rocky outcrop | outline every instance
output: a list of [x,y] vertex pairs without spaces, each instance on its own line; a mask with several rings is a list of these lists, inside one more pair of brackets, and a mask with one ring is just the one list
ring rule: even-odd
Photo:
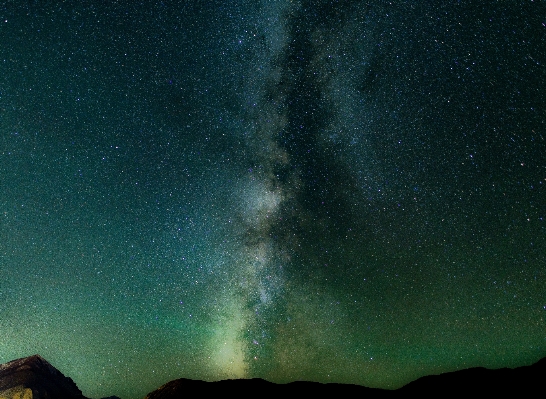
[[26,399],[42,399],[46,398],[51,399],[55,398],[74,399],[86,399],[80,390],[71,378],[65,376],[42,357],[38,355],[28,357],[14,360],[0,365],[0,399],[7,399],[17,398]]

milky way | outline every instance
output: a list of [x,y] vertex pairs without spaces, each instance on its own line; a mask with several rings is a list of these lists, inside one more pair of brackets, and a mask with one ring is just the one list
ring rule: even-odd
[[278,382],[301,380],[350,383],[393,389],[424,375],[475,366],[500,367],[528,364],[546,355],[545,165],[545,101],[546,25],[543,5],[530,2],[484,6],[463,4],[264,0],[259,2],[162,2],[149,6],[124,4],[0,5],[0,362],[38,353],[76,381],[86,396],[138,398],[169,380],[182,377],[209,380],[259,377]]

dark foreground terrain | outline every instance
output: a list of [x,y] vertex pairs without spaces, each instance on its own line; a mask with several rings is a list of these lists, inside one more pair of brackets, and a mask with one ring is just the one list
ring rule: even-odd
[[[356,385],[326,384],[303,382],[295,382],[281,385],[268,382],[260,379],[242,380],[231,380],[216,382],[207,382],[184,379],[173,380],[147,395],[145,399],[168,399],[185,397],[191,392],[198,392],[202,394],[225,394],[236,393],[243,396],[254,396],[257,392],[292,397],[302,394],[309,395],[352,395],[369,398],[396,397],[407,397],[415,394],[428,396],[450,394],[500,394],[507,395],[540,392],[546,373],[546,357],[533,365],[510,369],[505,368],[494,370],[475,368],[420,378],[395,391],[368,388]],[[87,399],[71,378],[65,376],[38,354],[25,358],[19,359],[0,365],[0,399]],[[116,395],[105,399],[119,399]]]

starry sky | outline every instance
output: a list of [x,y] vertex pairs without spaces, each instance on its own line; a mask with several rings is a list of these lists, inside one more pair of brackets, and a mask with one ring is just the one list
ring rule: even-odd
[[461,1],[211,0],[119,1],[0,1],[0,363],[38,353],[76,382],[86,397],[118,395],[125,399],[140,398],[169,380],[182,377],[209,380],[261,377],[278,383],[299,380],[348,383],[394,389],[424,375],[478,366],[495,368],[527,365],[546,355],[546,9],[542,1],[479,2]]

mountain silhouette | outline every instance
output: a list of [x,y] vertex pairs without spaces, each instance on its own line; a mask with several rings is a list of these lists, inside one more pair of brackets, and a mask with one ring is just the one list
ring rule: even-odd
[[[539,392],[543,381],[546,376],[546,357],[534,364],[511,369],[505,368],[492,370],[480,367],[422,377],[396,390],[386,390],[348,384],[306,382],[300,381],[283,384],[272,383],[259,378],[243,380],[227,380],[215,382],[207,382],[182,378],[173,380],[146,395],[144,399],[174,399],[186,397],[197,391],[200,395],[252,393],[264,393],[289,397],[299,395],[324,395],[363,396],[370,398],[406,397],[413,394],[429,396],[448,395],[523,395]],[[72,379],[64,375],[40,355],[35,355],[15,360],[0,365],[0,399],[87,399]],[[101,399],[120,399],[117,395]]]

